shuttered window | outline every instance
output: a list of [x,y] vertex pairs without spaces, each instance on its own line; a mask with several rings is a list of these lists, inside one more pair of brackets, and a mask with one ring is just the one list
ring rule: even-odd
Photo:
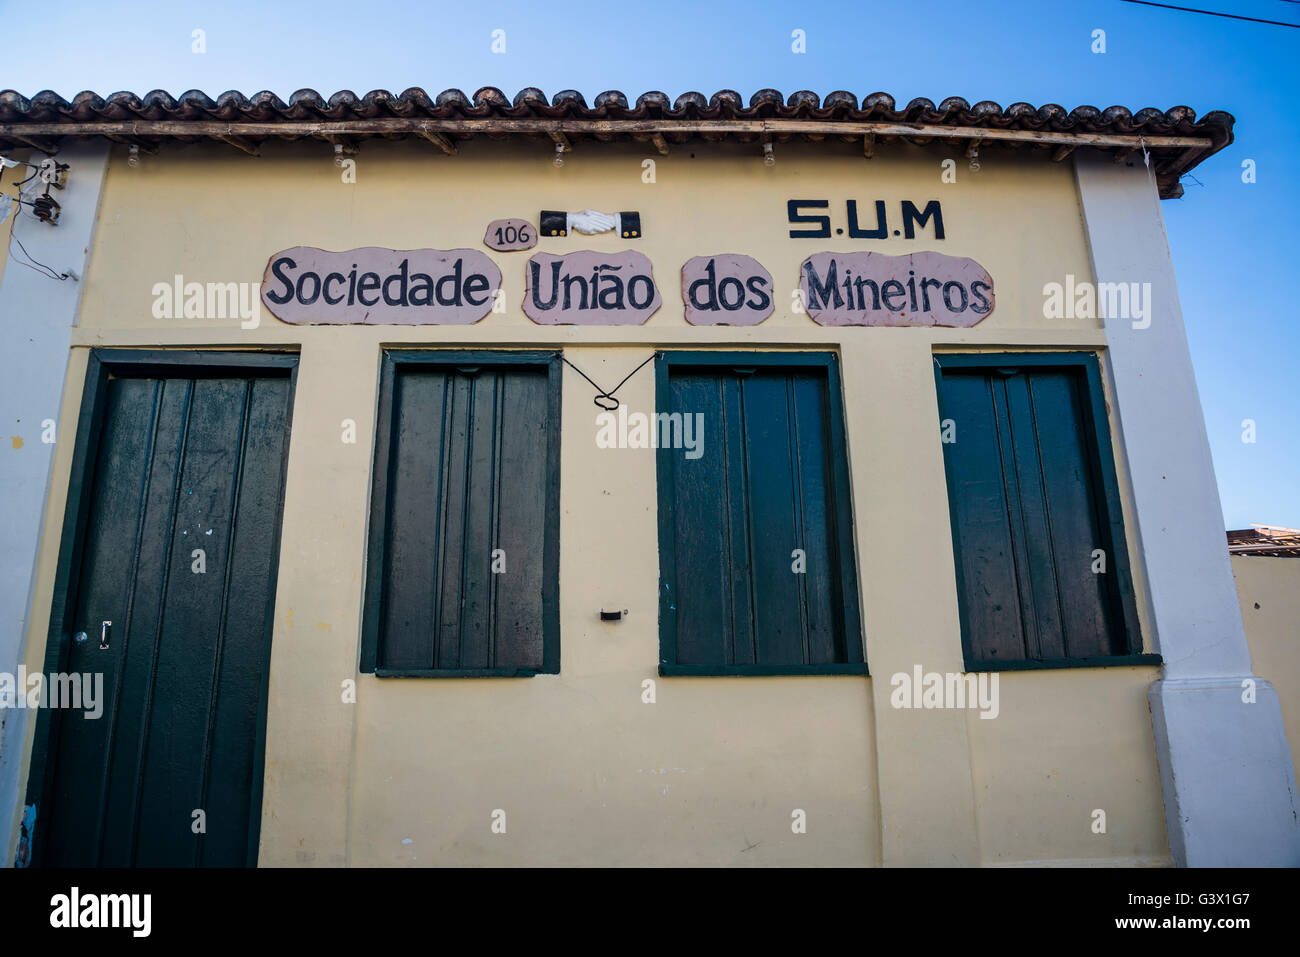
[[668,415],[669,436],[678,416],[691,417],[698,448],[672,447],[661,441],[658,453],[659,494],[661,674],[733,674],[866,673],[858,608],[842,407],[836,358],[822,353],[662,353],[656,365],[657,413]]
[[935,359],[964,648],[968,671],[1159,661],[1141,652],[1119,497],[1096,356],[1081,354],[1023,354],[937,355]]
[[522,676],[559,671],[558,601],[559,368],[552,353],[386,352],[383,358],[376,439],[361,668],[380,675],[441,676]]

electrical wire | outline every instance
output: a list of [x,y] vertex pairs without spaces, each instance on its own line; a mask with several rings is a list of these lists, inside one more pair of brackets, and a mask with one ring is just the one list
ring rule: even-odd
[[16,208],[10,226],[10,243],[9,247],[10,255],[13,256],[13,243],[17,243],[23,254],[28,261],[26,262],[14,255],[14,261],[58,281],[66,281],[69,277],[68,273],[59,274],[49,267],[34,259],[23,244],[16,234],[16,224],[22,210],[21,200],[15,204]]
[[33,170],[25,179],[13,183],[18,189],[14,201],[15,209],[10,224],[10,233],[9,254],[13,256],[13,244],[17,243],[27,261],[14,256],[14,261],[57,281],[65,281],[71,277],[67,271],[61,274],[32,257],[16,234],[16,226],[24,205],[33,206],[31,200],[24,200],[22,187],[40,173],[40,167],[26,161],[17,161]]
[[[554,354],[572,368],[589,383],[597,389],[597,394],[593,399],[593,403],[598,407],[607,411],[612,411],[619,408],[620,403],[614,396],[615,392],[643,367],[661,354],[656,351],[621,380],[613,389],[606,391],[601,389],[599,385],[565,357],[561,351]],[[602,404],[602,399],[613,401],[613,406]]]
[[1277,25],[1300,29],[1300,24],[1249,17],[1233,14],[1199,9],[1154,2],[1150,0],[1123,0],[1126,2],[1184,12],[1190,12],[1270,25]]

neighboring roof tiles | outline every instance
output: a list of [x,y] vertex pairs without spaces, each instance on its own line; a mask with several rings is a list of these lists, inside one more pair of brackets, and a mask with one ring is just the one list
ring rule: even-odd
[[1274,526],[1256,525],[1250,529],[1230,530],[1226,532],[1230,554],[1237,555],[1249,555],[1269,557],[1300,557],[1300,530]]
[[482,134],[512,134],[554,139],[649,140],[661,151],[696,136],[709,142],[730,138],[744,141],[841,138],[884,142],[900,138],[916,143],[950,140],[966,145],[1049,148],[1057,161],[1079,146],[1093,146],[1126,155],[1143,147],[1149,151],[1163,198],[1181,195],[1180,176],[1233,141],[1233,116],[1217,110],[1198,119],[1191,108],[1180,106],[1169,110],[1081,107],[1068,111],[1057,105],[974,103],[953,96],[938,104],[921,97],[899,109],[890,95],[875,92],[860,102],[853,94],[839,90],[822,98],[803,90],[784,97],[776,90],[759,90],[745,102],[739,93],[725,89],[708,98],[692,91],[672,100],[662,92],[645,92],[632,103],[618,90],[598,94],[590,107],[579,92],[566,89],[549,100],[538,88],[523,89],[511,101],[497,88],[485,87],[470,97],[452,88],[432,98],[421,88],[411,88],[398,95],[378,89],[360,97],[347,90],[326,98],[309,88],[293,94],[287,104],[269,91],[247,97],[231,90],[214,100],[194,89],[175,98],[160,90],[141,97],[123,91],[104,98],[88,91],[77,94],[70,102],[47,90],[29,99],[11,90],[0,91],[0,143],[55,146],[65,136],[100,136],[152,145],[164,139],[223,138],[245,149],[268,138],[347,138],[424,136],[453,153],[456,141]]

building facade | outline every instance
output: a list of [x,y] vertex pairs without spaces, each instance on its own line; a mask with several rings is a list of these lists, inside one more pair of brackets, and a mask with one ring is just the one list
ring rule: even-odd
[[1296,621],[1300,619],[1300,540],[1300,530],[1275,526],[1257,525],[1252,529],[1228,531],[1229,551],[1254,672],[1269,679],[1281,702],[1284,724],[1294,764],[1299,765],[1300,745],[1300,645],[1297,641]]
[[[259,97],[0,97],[0,144],[21,161],[3,183],[32,174],[48,151],[68,167],[66,189],[28,188],[0,289],[6,336],[6,402],[17,410],[5,481],[16,507],[6,551],[4,669],[23,674],[84,679],[78,707],[6,708],[0,789],[16,864],[503,865],[1231,865],[1300,863],[1294,770],[1276,692],[1252,672],[1160,209],[1183,173],[1232,141],[1227,114],[912,103],[848,96],[624,98],[479,94]],[[31,203],[46,192],[61,205],[57,226],[35,220]]]

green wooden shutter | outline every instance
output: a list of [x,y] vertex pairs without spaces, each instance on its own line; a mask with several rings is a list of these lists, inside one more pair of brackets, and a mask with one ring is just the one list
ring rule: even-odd
[[558,373],[552,356],[539,353],[386,353],[377,433],[362,670],[391,675],[517,676],[558,671]]
[[968,665],[1073,664],[1130,655],[1138,641],[1119,501],[1095,357],[1083,355],[980,355],[936,357],[944,444],[963,635]]
[[[659,449],[661,584],[661,670],[664,674],[865,672],[857,600],[840,397],[834,358],[823,354],[742,354],[666,353],[658,366],[658,412],[701,417],[703,453],[693,459],[681,448]],[[795,571],[801,549],[803,571]]]

